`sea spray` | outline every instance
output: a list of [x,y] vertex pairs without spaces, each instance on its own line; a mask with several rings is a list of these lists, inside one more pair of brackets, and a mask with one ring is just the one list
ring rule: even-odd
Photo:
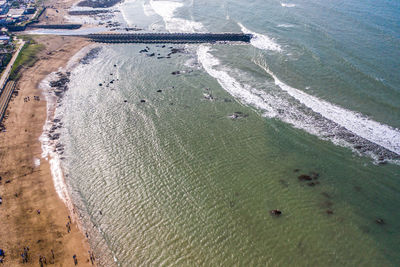
[[246,28],[243,24],[239,23],[238,23],[243,33],[250,34],[254,35],[253,36],[250,43],[255,47],[264,50],[268,50],[272,51],[281,52],[282,50],[281,46],[277,43],[271,38],[264,34],[257,33],[250,30]]

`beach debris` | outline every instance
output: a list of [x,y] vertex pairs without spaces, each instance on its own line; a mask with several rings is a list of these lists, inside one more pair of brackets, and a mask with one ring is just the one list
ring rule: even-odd
[[380,225],[384,225],[385,223],[383,219],[381,218],[377,218],[375,221],[376,223]]
[[270,214],[275,216],[278,217],[282,214],[282,213],[283,212],[278,209],[273,209],[275,210],[271,210],[270,213]]

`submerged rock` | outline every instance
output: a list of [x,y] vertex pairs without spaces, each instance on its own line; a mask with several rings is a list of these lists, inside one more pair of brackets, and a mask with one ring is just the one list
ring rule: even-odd
[[384,225],[385,223],[383,219],[379,218],[378,217],[375,221],[376,223],[380,225]]
[[271,209],[270,214],[278,217],[283,213],[279,210],[277,209],[276,209],[272,210]]
[[228,116],[232,119],[237,119],[244,118],[248,117],[248,114],[245,114],[239,111],[237,111],[232,114]]
[[299,176],[298,175],[298,179],[301,181],[310,181],[313,179],[308,175],[303,174]]
[[142,103],[145,103],[147,101],[143,99],[139,101]]

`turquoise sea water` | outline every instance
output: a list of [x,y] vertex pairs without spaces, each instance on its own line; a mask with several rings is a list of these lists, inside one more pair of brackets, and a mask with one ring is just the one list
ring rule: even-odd
[[[398,266],[400,262],[399,240],[400,176],[399,168],[400,140],[400,82],[398,74],[400,58],[400,4],[395,1],[279,1],[204,1],[126,1],[120,7],[126,22],[149,30],[172,31],[252,32],[256,37],[251,44],[209,45],[172,45],[184,49],[183,53],[172,54],[170,59],[158,59],[139,52],[147,45],[135,44],[101,45],[101,53],[88,64],[79,64],[72,72],[69,88],[57,113],[64,124],[60,141],[65,145],[63,165],[71,193],[90,235],[93,248],[103,254],[102,265],[140,266]],[[149,45],[149,51],[164,56],[171,51],[169,46]],[[313,175],[319,177],[310,182],[297,179],[302,174]],[[270,216],[273,208],[283,211],[280,217]]]

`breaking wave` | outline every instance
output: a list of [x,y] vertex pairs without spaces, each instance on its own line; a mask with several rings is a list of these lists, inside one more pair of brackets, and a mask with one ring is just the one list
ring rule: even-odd
[[361,114],[340,107],[305,93],[298,89],[289,86],[278,79],[275,74],[270,71],[265,62],[255,60],[254,63],[261,67],[273,79],[273,83],[267,80],[265,86],[259,86],[260,88],[268,86],[268,91],[256,88],[247,84],[241,82],[234,78],[230,74],[233,70],[221,65],[219,60],[210,53],[211,49],[209,46],[199,46],[197,53],[199,61],[207,72],[209,74],[216,79],[225,90],[242,103],[253,107],[261,111],[264,116],[271,118],[275,118],[290,124],[296,128],[301,129],[322,139],[329,140],[337,145],[349,147],[354,151],[361,154],[368,155],[378,161],[390,160],[398,162],[400,159],[400,130],[391,127],[372,120]]
[[255,47],[264,50],[269,50],[274,51],[281,52],[282,50],[279,44],[278,44],[272,39],[265,35],[254,32],[248,29],[240,23],[237,24],[241,27],[242,32],[247,34],[251,34],[254,36],[251,40],[251,44]]
[[163,18],[165,25],[166,29],[170,32],[200,32],[205,31],[203,24],[199,22],[174,17],[176,10],[184,6],[184,4],[179,2],[167,1],[157,1],[151,0],[150,3],[151,7],[157,14]]

